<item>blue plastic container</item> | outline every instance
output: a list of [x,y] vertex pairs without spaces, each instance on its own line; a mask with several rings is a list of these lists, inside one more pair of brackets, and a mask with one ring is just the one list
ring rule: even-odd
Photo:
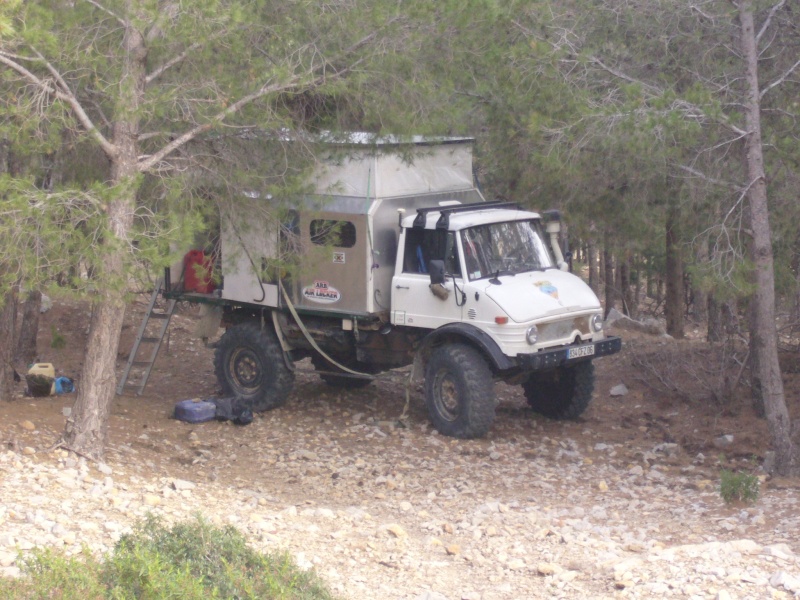
[[195,399],[179,401],[174,408],[174,417],[179,420],[191,423],[197,423],[214,420],[216,412],[216,405],[212,402]]

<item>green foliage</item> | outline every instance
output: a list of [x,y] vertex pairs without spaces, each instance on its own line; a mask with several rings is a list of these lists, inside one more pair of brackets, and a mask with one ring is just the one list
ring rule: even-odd
[[720,478],[720,494],[726,504],[741,502],[752,504],[757,500],[760,492],[760,485],[757,476],[747,473],[722,470]]
[[56,598],[67,600],[93,600],[107,597],[106,588],[101,579],[103,565],[86,549],[78,556],[68,557],[51,549],[38,549],[25,558],[22,564],[23,577],[18,579],[0,578],[0,597],[21,600],[42,600]]
[[[131,116],[139,136],[138,155],[148,158],[196,127],[204,131],[134,180],[136,226],[115,243],[102,209],[132,191],[123,185],[101,190],[111,178],[107,156],[66,101],[55,99],[12,70],[0,65],[0,136],[25,163],[16,191],[0,184],[0,198],[19,203],[19,217],[0,213],[0,287],[22,276],[31,285],[70,273],[77,288],[94,289],[79,277],[111,252],[125,261],[127,273],[113,282],[98,272],[96,282],[121,287],[139,270],[156,271],[203,238],[219,202],[253,189],[285,201],[302,193],[302,180],[317,158],[309,144],[287,142],[286,132],[365,130],[370,132],[477,135],[478,174],[488,197],[502,196],[534,208],[561,207],[570,222],[570,234],[595,243],[610,229],[610,243],[641,253],[655,253],[662,244],[666,206],[677,206],[689,216],[681,226],[682,242],[710,244],[712,258],[700,267],[706,287],[744,290],[734,266],[745,253],[740,191],[748,185],[741,177],[741,139],[729,125],[741,126],[741,63],[730,47],[738,25],[729,3],[712,1],[702,10],[679,0],[636,0],[624,3],[581,0],[464,0],[395,2],[368,0],[345,2],[198,0],[167,11],[162,3],[22,2],[0,2],[0,35],[5,49],[39,79],[49,81],[56,70],[101,135],[113,142],[112,123]],[[763,108],[765,150],[774,170],[769,175],[771,198],[784,199],[772,208],[786,218],[774,228],[779,292],[791,293],[795,286],[790,269],[800,215],[795,201],[799,127],[796,78],[764,91]],[[147,36],[148,81],[134,115],[120,114],[124,57],[120,23],[128,20]],[[766,83],[779,80],[795,62],[799,47],[790,10],[784,8],[771,18],[770,58],[758,66]],[[272,91],[227,113],[240,100],[264,89]],[[681,170],[687,165],[708,179]],[[30,235],[6,234],[30,228]]]
[[39,189],[31,177],[12,177],[3,174],[0,178],[0,237],[0,285],[10,285],[22,276],[30,289],[46,289],[56,277],[69,280],[75,291],[83,290],[91,283],[80,277],[81,270],[99,260],[103,251],[97,240],[107,236],[107,223],[103,216],[110,193],[99,184],[89,189],[62,188],[46,191]]
[[[186,248],[207,242],[204,232],[215,225],[217,204],[253,189],[283,201],[300,193],[310,165],[316,163],[315,150],[303,141],[302,133],[359,129],[397,134],[467,132],[459,115],[467,104],[442,74],[454,29],[447,19],[458,16],[462,24],[494,3],[476,0],[467,7],[453,1],[442,8],[421,0],[398,4],[368,0],[320,5],[307,2],[199,0],[169,12],[158,2],[118,3],[22,3],[16,0],[0,7],[0,32],[6,49],[21,66],[19,70],[0,65],[0,96],[0,136],[17,166],[8,181],[0,183],[0,198],[13,204],[14,210],[0,211],[0,289],[22,278],[28,287],[44,288],[51,280],[67,281],[76,292],[96,293],[98,286],[120,290],[133,278],[156,272],[182,255]],[[139,135],[137,153],[142,160],[190,132],[192,140],[166,154],[161,161],[126,182],[114,181],[114,155],[98,141],[117,144],[113,123],[128,119]],[[120,85],[129,56],[122,50],[123,20],[146,34],[148,82],[135,99],[130,85]],[[133,229],[120,234],[107,217],[110,205],[130,204],[135,196]],[[65,93],[58,99],[34,81],[51,81],[54,72],[61,74]],[[111,254],[125,266],[114,278],[101,271]]]
[[216,528],[200,518],[168,527],[156,517],[148,517],[137,525],[132,533],[122,537],[110,554],[100,561],[86,551],[78,558],[67,558],[50,550],[37,551],[24,562],[24,577],[18,580],[0,580],[0,597],[32,600],[58,597],[67,600],[109,599],[118,600],[181,598],[185,600],[226,599],[279,600],[334,600],[333,596],[312,572],[302,571],[284,554],[262,554],[249,547],[241,533],[231,527]]
[[0,39],[11,37],[14,33],[13,19],[12,15],[18,8],[21,3],[21,0],[5,0],[0,6]]
[[51,325],[51,342],[50,346],[54,349],[62,349],[66,347],[67,343],[65,337],[58,331],[54,325]]

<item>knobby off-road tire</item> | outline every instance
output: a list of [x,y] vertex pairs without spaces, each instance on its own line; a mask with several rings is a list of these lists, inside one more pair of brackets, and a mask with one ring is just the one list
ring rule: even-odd
[[245,323],[229,328],[217,344],[214,360],[215,372],[219,384],[225,395],[232,395],[244,401],[254,413],[277,408],[285,403],[294,383],[294,374],[286,364],[281,346],[274,332],[260,329],[257,324]]
[[591,400],[594,387],[594,364],[590,361],[585,361],[570,367],[562,367],[552,372],[533,375],[522,385],[528,402],[532,409],[546,417],[558,420],[568,420],[578,418],[587,408]]
[[[373,380],[343,376],[338,376],[334,374],[325,373],[318,376],[327,384],[333,387],[344,389],[360,389],[369,385]],[[317,354],[313,354],[311,358],[314,368],[318,371],[338,371],[336,367]],[[356,361],[344,361],[336,359],[336,361],[352,370],[362,372]]]
[[425,387],[426,403],[430,418],[435,428],[444,435],[459,438],[477,438],[485,435],[490,428],[495,416],[495,403],[493,389],[492,374],[485,360],[477,350],[464,344],[448,344],[436,348],[430,356],[425,372]]

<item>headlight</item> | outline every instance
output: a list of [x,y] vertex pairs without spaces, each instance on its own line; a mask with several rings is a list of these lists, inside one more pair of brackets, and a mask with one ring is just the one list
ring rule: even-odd
[[532,325],[527,329],[526,334],[526,340],[528,344],[533,345],[535,344],[538,338],[538,329],[536,325]]
[[594,332],[598,332],[602,331],[603,327],[603,320],[601,314],[594,314],[591,319],[591,327]]

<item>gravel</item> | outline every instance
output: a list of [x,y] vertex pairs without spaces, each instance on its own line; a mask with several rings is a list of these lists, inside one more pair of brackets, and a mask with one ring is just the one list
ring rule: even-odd
[[[796,488],[765,483],[756,504],[730,508],[721,501],[714,461],[685,455],[677,444],[654,443],[644,448],[609,439],[581,424],[552,425],[531,417],[513,419],[501,435],[473,441],[447,439],[432,431],[416,408],[404,422],[364,405],[360,412],[331,392],[306,398],[310,384],[300,386],[292,402],[299,406],[266,413],[245,428],[218,422],[193,425],[165,420],[133,437],[113,436],[105,464],[90,463],[63,450],[48,450],[45,438],[30,421],[8,424],[3,434],[23,441],[0,456],[0,574],[19,576],[19,556],[36,547],[55,547],[74,555],[85,545],[95,552],[108,552],[136,520],[151,512],[171,522],[199,513],[216,524],[231,524],[243,531],[254,547],[267,551],[288,550],[302,568],[314,568],[344,599],[513,600],[524,598],[786,598],[800,595],[800,560],[796,535],[800,521]],[[367,398],[381,393],[381,387],[357,392]]]

